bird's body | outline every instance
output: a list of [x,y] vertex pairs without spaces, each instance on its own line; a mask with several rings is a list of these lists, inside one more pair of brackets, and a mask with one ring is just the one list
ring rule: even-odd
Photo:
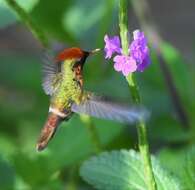
[[[63,57],[59,54],[57,58],[56,63],[49,63],[52,64],[56,64],[59,72],[52,71],[48,62],[44,70],[46,73],[46,86],[42,86],[45,88],[46,94],[49,90],[53,91],[49,93],[50,97],[50,102],[49,113],[48,118],[43,129],[37,145],[37,149],[40,150],[44,149],[50,139],[54,134],[58,126],[63,120],[68,120],[72,114],[71,107],[74,102],[78,105],[85,99],[87,98],[87,93],[83,91],[83,84],[82,71],[83,65],[87,56],[88,56],[88,52],[84,52],[81,57],[77,56],[79,57],[73,58],[70,51],[76,51],[80,52],[80,50],[76,48],[72,48],[70,49],[66,49],[66,53]],[[49,74],[49,81],[48,78],[48,71],[50,71]],[[63,61],[60,59],[65,59]],[[50,81],[50,84],[47,82]],[[43,84],[44,85],[44,81]]]
[[48,117],[44,126],[37,144],[37,150],[43,150],[47,145],[50,140],[55,133],[56,130],[62,121],[67,120],[71,117],[74,112],[79,113],[87,114],[95,117],[108,119],[110,120],[114,120],[125,123],[134,123],[139,120],[146,119],[148,112],[142,108],[135,106],[131,106],[131,107],[112,102],[100,96],[95,96],[93,93],[85,91],[83,88],[83,77],[82,73],[83,67],[87,57],[91,54],[100,50],[98,49],[88,52],[84,51],[79,48],[68,48],[58,54],[56,58],[52,58],[49,56],[46,57],[46,64],[44,65],[43,88],[46,94],[50,96],[50,101],[49,112]]
[[75,71],[73,68],[74,61],[72,60],[67,60],[65,61],[64,61],[61,67],[61,76],[60,83],[56,89],[54,93],[51,97],[51,102],[50,104],[52,108],[55,108],[61,110],[61,111],[70,109],[72,101],[73,102],[79,103],[80,102],[83,91],[82,87],[77,79]]

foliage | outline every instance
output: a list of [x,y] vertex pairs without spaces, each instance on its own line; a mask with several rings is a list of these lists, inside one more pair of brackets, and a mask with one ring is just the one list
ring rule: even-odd
[[[10,25],[11,24],[12,24],[18,20],[18,19],[14,14],[12,10],[10,10],[5,1],[6,0],[0,0],[0,25],[1,29],[3,26],[3,28]],[[17,0],[17,1],[21,7],[25,9],[26,11],[30,12],[35,6],[39,1],[40,0],[27,0],[29,1],[23,0]]]
[[[186,189],[194,189],[195,185],[194,177],[195,169],[195,164],[194,166],[195,157],[194,159],[195,153],[195,147],[193,146],[187,146],[180,150],[164,149],[159,152],[158,156],[163,166],[170,170],[172,172],[176,174],[180,179],[180,181]],[[166,161],[169,160],[169,162]]]
[[[133,150],[113,151],[119,149],[137,149],[137,137],[134,125],[128,126],[108,121],[91,118],[98,132],[103,150],[113,150],[109,152],[103,153],[90,158],[94,151],[94,147],[87,129],[85,125],[76,114],[69,121],[62,124],[46,150],[41,153],[36,152],[35,147],[36,141],[47,115],[49,98],[43,92],[41,88],[41,68],[40,49],[34,50],[31,43],[29,48],[23,49],[16,52],[11,49],[7,51],[3,49],[0,53],[0,129],[0,189],[5,190],[38,189],[64,189],[65,186],[77,189],[89,189],[93,188],[79,178],[77,169],[82,165],[80,174],[85,180],[99,189],[136,189],[137,185],[145,190],[145,183],[143,178],[142,165],[139,154]],[[152,65],[142,73],[137,73],[136,75],[143,104],[151,111],[151,118],[147,123],[151,149],[155,153],[153,157],[152,162],[159,189],[173,190],[177,189],[194,190],[195,184],[194,178],[195,172],[195,153],[194,142],[195,121],[194,117],[195,111],[195,103],[194,99],[195,91],[193,84],[195,83],[195,68],[184,59],[181,53],[170,43],[166,42],[162,46],[164,57],[170,70],[181,99],[182,104],[187,114],[190,125],[187,130],[181,123],[176,113],[166,86],[162,72],[159,66],[159,60],[152,49]],[[44,32],[51,42],[58,40],[68,46],[79,46],[85,49],[103,48],[103,36],[107,33],[118,33],[117,15],[116,13],[117,1],[109,0],[92,1],[88,0],[81,1],[59,0],[55,1],[49,0],[26,0],[16,0],[23,7]],[[84,69],[85,88],[126,102],[131,101],[129,89],[125,81],[103,58],[103,52],[88,60]],[[22,23],[6,5],[4,0],[0,0],[0,30],[11,30],[17,36],[23,30],[17,31],[16,26],[19,22],[21,27]],[[132,164],[139,172],[132,172]],[[3,45],[10,47],[7,43]],[[104,186],[109,183],[109,187]]]
[[[147,188],[144,176],[143,164],[141,158],[139,154],[132,150],[128,151],[123,150],[121,151],[117,151],[107,152],[103,153],[96,157],[91,158],[91,159],[86,161],[82,166],[80,172],[82,177],[89,183],[93,185],[98,189],[113,190],[142,190],[147,190]],[[178,181],[164,170],[161,167],[155,158],[153,158],[152,163],[154,174],[157,182],[157,186],[159,190],[164,190],[168,189],[177,190],[182,189]]]

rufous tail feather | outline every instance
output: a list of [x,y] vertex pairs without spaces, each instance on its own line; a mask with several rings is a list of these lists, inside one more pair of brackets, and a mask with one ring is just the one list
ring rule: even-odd
[[56,131],[57,128],[63,119],[59,116],[54,113],[50,112],[48,116],[48,118],[41,132],[41,134],[38,140],[37,145],[36,147],[38,151],[40,151],[46,148],[47,145],[54,135]]

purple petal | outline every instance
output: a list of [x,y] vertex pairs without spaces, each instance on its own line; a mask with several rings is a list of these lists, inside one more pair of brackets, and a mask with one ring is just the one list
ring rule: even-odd
[[126,76],[130,73],[135,72],[137,68],[136,61],[131,57],[122,55],[118,55],[114,57],[114,69],[119,72],[120,71],[122,71],[123,75]]
[[123,55],[118,55],[114,57],[113,61],[115,62],[119,62],[124,63],[125,61],[125,56]]
[[143,72],[145,68],[149,66],[151,63],[150,57],[148,56],[147,55],[141,64],[138,64],[137,70],[140,72]]
[[124,56],[123,55],[119,56],[121,55],[116,55],[118,56],[115,56],[113,61],[115,62],[114,65],[114,69],[119,72],[120,70],[121,72],[123,67],[124,61],[125,63]]
[[122,67],[123,67],[121,63],[120,62],[116,62],[115,64],[114,62],[114,69],[119,72],[122,71]]
[[144,33],[143,32],[139,32],[141,31],[137,29],[137,31],[136,29],[133,33],[133,36],[134,40],[139,40],[145,38]]
[[105,35],[104,39],[105,43],[105,47],[104,49],[105,53],[105,57],[106,59],[110,59],[111,58],[113,53],[121,53],[120,40],[121,39],[117,36],[114,36],[110,38],[109,39],[108,35]]
[[129,74],[136,71],[137,67],[136,62],[132,57],[127,57],[125,64],[124,64],[122,72],[124,76],[128,76],[128,74]]
[[147,45],[147,40],[144,35],[144,33],[139,31],[140,30],[135,30],[133,33],[133,37],[134,39],[130,45],[130,54],[132,57],[132,58],[136,60],[138,68],[137,69],[138,71],[142,71],[150,64],[149,49]]
[[110,59],[112,56],[112,54],[113,52],[106,48],[104,48],[105,53],[106,53],[105,57],[106,59]]

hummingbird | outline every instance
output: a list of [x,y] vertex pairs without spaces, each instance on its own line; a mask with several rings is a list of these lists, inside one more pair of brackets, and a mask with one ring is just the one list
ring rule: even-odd
[[74,113],[82,114],[86,114],[94,117],[107,119],[111,120],[115,120],[119,122],[126,123],[131,123],[131,124],[148,117],[148,111],[142,107],[138,106],[129,106],[123,105],[119,103],[113,102],[106,98],[102,96],[98,96],[91,92],[84,90],[83,85],[83,68],[87,57],[101,50],[97,49],[90,51],[85,51],[81,49],[76,47],[71,48],[67,48],[62,51],[55,56],[47,54],[46,53],[44,59],[43,72],[43,76],[42,85],[44,90],[46,94],[50,96],[50,104],[48,113],[48,117],[42,130],[39,138],[37,144],[37,150],[40,151],[46,148],[49,142],[54,135],[57,129],[61,122],[69,120]]

